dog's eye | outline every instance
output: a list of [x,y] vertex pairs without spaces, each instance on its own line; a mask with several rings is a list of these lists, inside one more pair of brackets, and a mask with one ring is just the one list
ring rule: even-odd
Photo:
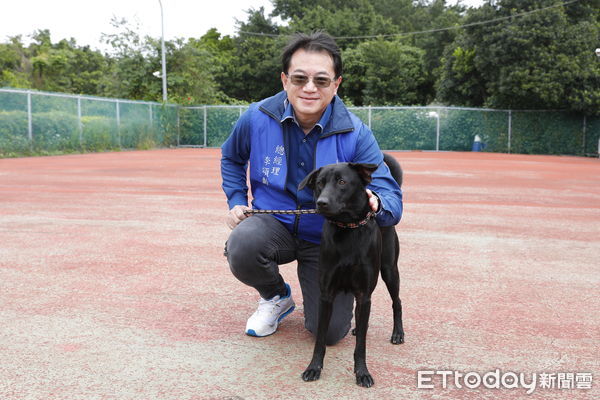
[[339,181],[338,179],[338,184],[341,185],[345,185],[346,183],[346,181],[342,179],[340,179]]

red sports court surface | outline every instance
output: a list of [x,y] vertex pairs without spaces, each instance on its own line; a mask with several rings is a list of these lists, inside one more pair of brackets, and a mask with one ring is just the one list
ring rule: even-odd
[[[400,269],[406,343],[397,347],[389,343],[392,326],[391,302],[382,283],[375,290],[367,346],[367,360],[376,385],[368,390],[355,385],[352,371],[354,340],[351,336],[327,351],[321,380],[306,384],[299,376],[311,358],[313,339],[303,328],[302,301],[293,263],[282,268],[299,308],[284,321],[276,335],[259,339],[243,335],[246,320],[256,307],[257,294],[234,279],[221,252],[229,231],[224,222],[226,204],[219,182],[219,149],[178,149],[0,160],[0,399],[487,399],[520,398],[543,399],[587,399],[600,398],[600,160],[583,158],[473,153],[393,152],[405,169],[405,215],[397,228],[401,242]],[[520,374],[529,388],[536,378],[533,392],[511,378]],[[469,388],[459,374],[469,374]]]

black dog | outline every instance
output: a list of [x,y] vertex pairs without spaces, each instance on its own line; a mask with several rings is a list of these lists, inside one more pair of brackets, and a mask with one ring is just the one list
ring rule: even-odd
[[[393,344],[404,343],[404,333],[402,323],[402,309],[399,297],[399,274],[397,264],[399,253],[399,241],[394,227],[379,227],[373,217],[373,213],[368,203],[366,187],[371,180],[371,174],[378,168],[375,164],[339,163],[328,165],[312,172],[300,183],[299,190],[307,186],[313,190],[319,213],[325,216],[326,220],[323,227],[320,254],[320,287],[321,293],[318,328],[313,356],[309,365],[301,377],[306,381],[313,381],[319,379],[326,348],[325,339],[332,311],[332,305],[336,294],[342,291],[354,293],[356,303],[355,314],[356,327],[353,332],[356,336],[356,343],[354,355],[357,385],[369,387],[375,383],[367,368],[366,361],[366,339],[371,303],[371,295],[376,286],[380,270],[393,302],[394,325],[391,340]],[[388,154],[384,154],[384,160],[398,184],[402,185],[402,171],[397,161]]]

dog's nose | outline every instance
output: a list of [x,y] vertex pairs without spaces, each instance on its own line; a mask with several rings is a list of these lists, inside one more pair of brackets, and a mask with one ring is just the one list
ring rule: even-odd
[[326,209],[328,206],[328,199],[326,198],[320,198],[317,200],[317,204],[318,208],[322,209]]

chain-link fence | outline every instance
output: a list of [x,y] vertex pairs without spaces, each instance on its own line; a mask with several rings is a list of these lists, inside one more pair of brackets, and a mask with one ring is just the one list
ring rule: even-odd
[[[484,151],[511,153],[542,154],[598,155],[600,143],[600,117],[593,118],[562,111],[519,111],[450,107],[350,107],[351,111],[364,121],[373,131],[381,148],[389,150],[416,150],[471,151],[476,134],[484,144]],[[220,146],[230,133],[239,116],[248,108],[244,106],[204,106],[181,108],[180,113],[180,145],[200,145],[210,147]]]
[[157,103],[125,100],[8,89],[0,89],[0,156],[30,154],[43,154],[64,152],[117,150],[127,148],[150,148],[177,145],[178,110],[176,105],[164,105]]
[[[203,106],[187,107],[155,103],[0,88],[0,156],[65,152],[92,151],[179,146],[219,147],[227,137],[240,116],[248,106]],[[598,155],[600,134],[600,117],[589,117],[562,111],[520,111],[431,106],[427,107],[350,107],[352,111],[371,127],[382,149],[397,150],[470,151],[477,135],[485,145],[484,151],[513,153],[544,154]]]

